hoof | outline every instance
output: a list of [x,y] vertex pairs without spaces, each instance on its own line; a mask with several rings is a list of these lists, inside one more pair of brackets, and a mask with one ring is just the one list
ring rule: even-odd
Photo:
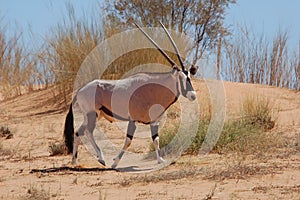
[[113,159],[114,162],[111,166],[114,170],[117,166],[120,160],[121,159],[118,159],[117,157]]
[[158,164],[165,163],[167,161],[165,160],[161,157],[160,157],[157,159],[158,163]]
[[117,163],[116,165],[115,163],[111,165],[111,168],[115,169],[117,167]]
[[71,165],[77,165],[78,164],[77,160],[72,160],[71,163]]
[[104,160],[98,160],[98,162],[104,166],[106,166],[106,165]]

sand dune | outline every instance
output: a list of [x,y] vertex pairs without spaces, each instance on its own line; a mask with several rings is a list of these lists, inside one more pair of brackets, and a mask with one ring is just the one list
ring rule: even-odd
[[[238,153],[232,153],[220,155],[212,153],[205,157],[186,155],[180,157],[174,164],[154,172],[148,172],[132,173],[137,161],[133,159],[123,162],[124,171],[131,171],[131,173],[111,170],[80,172],[66,170],[46,173],[30,173],[32,169],[58,169],[63,166],[70,166],[71,155],[55,156],[49,156],[49,143],[62,141],[62,133],[66,112],[53,106],[51,89],[26,94],[8,101],[0,102],[0,126],[9,127],[14,136],[10,139],[0,138],[0,199],[118,199],[300,199],[300,193],[300,92],[291,90],[260,85],[224,82],[226,110],[226,120],[237,117],[242,103],[247,96],[260,96],[270,99],[276,110],[274,114],[275,126],[269,133],[289,143],[283,148],[273,153],[263,154],[259,159],[254,155],[242,155]],[[123,144],[124,136],[120,127],[102,120],[98,123],[118,149]],[[206,81],[194,81],[194,85],[197,92],[200,111],[205,112],[210,101],[210,94],[215,91],[209,91]],[[103,168],[84,147],[80,145],[79,156],[79,165],[86,168]],[[150,139],[141,136],[134,139],[129,151],[137,154],[147,152]],[[157,166],[156,162],[149,162]],[[143,130],[142,125],[139,130]]]

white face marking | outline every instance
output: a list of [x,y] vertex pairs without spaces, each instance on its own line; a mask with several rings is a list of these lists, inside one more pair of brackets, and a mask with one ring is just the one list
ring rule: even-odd
[[190,71],[188,71],[188,73],[187,77],[190,78]]
[[182,80],[183,85],[182,86],[183,88],[181,89],[186,90],[187,88],[186,81],[187,77],[181,70],[180,72],[180,77],[181,75],[183,82]]
[[[189,70],[187,75],[183,72],[181,70],[181,74],[183,81],[184,79],[183,84],[183,90],[187,90],[187,79],[190,78],[190,74]],[[190,101],[194,101],[196,98],[196,92],[194,91],[187,91],[186,96]]]
[[187,95],[188,100],[193,101],[196,99],[196,92],[194,91],[189,91],[188,90]]

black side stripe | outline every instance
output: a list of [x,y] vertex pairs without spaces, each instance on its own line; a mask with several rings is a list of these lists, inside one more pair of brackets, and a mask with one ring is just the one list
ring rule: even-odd
[[105,114],[116,119],[124,121],[129,121],[129,118],[125,118],[118,115],[114,113],[104,106],[102,106],[99,110],[103,111]]

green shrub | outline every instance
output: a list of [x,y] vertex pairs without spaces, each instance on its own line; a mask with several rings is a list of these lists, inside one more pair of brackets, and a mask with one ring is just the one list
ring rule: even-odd
[[[272,117],[273,111],[274,109],[269,99],[262,97],[247,97],[242,104],[242,106],[239,119],[231,120],[227,121],[224,125],[223,129],[216,144],[212,150],[218,153],[223,153],[232,151],[237,152],[246,153],[250,153],[261,152],[267,150],[272,144],[272,138],[265,132],[274,127],[275,123]],[[185,153],[198,154],[202,144],[204,140],[210,123],[210,119],[200,119],[198,129],[196,136],[192,139],[192,143],[186,151]],[[177,126],[170,129],[163,129],[160,134],[160,146],[161,148],[170,143],[176,134],[179,127]],[[153,144],[151,144],[150,149],[152,152],[154,149]]]
[[[179,127],[178,125],[168,129],[163,129],[159,135],[159,144],[160,148],[162,148],[169,144],[175,136]],[[154,151],[155,149],[153,143],[150,143],[150,151]]]
[[199,153],[199,151],[204,140],[206,135],[210,120],[200,120],[199,123],[198,130],[195,137],[192,140],[192,142],[187,150],[187,153],[195,154]]

